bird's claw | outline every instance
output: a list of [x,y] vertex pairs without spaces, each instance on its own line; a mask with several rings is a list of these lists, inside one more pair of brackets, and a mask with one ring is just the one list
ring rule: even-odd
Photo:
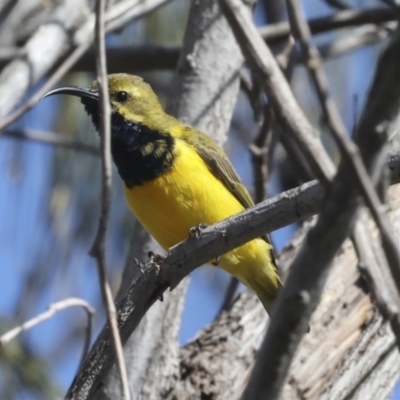
[[213,266],[218,266],[220,262],[220,256],[216,257],[212,262],[211,260],[211,264],[215,265]]
[[191,227],[189,230],[189,238],[194,238],[198,239],[200,238],[202,233],[207,226],[208,225],[204,223],[200,223],[200,224],[194,227]]

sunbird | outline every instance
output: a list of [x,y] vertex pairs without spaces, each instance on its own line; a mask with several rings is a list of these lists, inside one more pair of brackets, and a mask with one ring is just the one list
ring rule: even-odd
[[[140,77],[122,73],[109,75],[108,80],[111,109],[111,145],[113,159],[123,182],[126,199],[131,210],[143,226],[165,250],[188,238],[191,229],[202,224],[210,225],[236,214],[253,205],[253,200],[225,153],[209,136],[169,115],[163,109],[156,95],[148,84]],[[255,292],[269,314],[281,284],[272,246],[267,235],[251,241],[221,256],[218,265]],[[91,118],[95,128],[99,131],[99,99],[98,84],[95,80],[89,89],[74,87],[64,87],[53,90],[46,95],[66,94],[79,97],[87,113]]]

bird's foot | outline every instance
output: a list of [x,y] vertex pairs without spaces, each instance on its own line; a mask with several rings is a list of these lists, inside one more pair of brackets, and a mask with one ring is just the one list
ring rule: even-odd
[[207,228],[207,224],[203,223],[200,223],[200,224],[194,227],[191,227],[189,231],[189,238],[194,238],[198,239],[200,238],[203,231]]
[[220,261],[220,256],[217,257],[212,261],[211,262],[212,265],[217,266],[219,265]]
[[160,266],[166,257],[162,255],[155,253],[151,251],[149,251],[148,254],[149,261],[151,261],[159,266]]
[[142,274],[144,273],[149,266],[149,264],[154,264],[159,268],[165,258],[165,256],[149,251],[148,254],[148,258],[147,262],[140,262],[136,257],[134,260],[135,263],[139,269]]

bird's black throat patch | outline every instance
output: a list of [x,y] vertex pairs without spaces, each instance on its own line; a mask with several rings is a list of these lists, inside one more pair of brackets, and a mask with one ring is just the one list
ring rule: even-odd
[[[119,174],[128,187],[133,187],[154,179],[170,169],[174,160],[174,139],[170,134],[151,129],[142,124],[130,122],[117,113],[112,113],[111,118],[111,143],[113,159],[117,167]],[[86,111],[90,116],[97,131],[99,130],[99,107],[98,102],[91,99],[81,98]]]

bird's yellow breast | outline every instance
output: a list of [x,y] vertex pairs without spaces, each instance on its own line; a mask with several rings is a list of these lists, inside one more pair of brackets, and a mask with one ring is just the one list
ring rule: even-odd
[[[181,140],[176,139],[175,152],[175,159],[171,169],[153,180],[131,188],[124,186],[128,204],[146,230],[151,233],[165,250],[188,238],[190,228],[197,226],[201,223],[212,224],[242,211],[244,207],[228,189],[211,171],[192,146]],[[256,239],[232,251],[221,257],[220,266],[247,284],[249,280],[265,280],[264,275],[271,274],[277,278],[277,274],[271,263],[270,256],[270,245],[261,239]],[[258,277],[253,274],[262,275]]]
[[175,158],[172,169],[153,180],[137,186],[131,189],[124,187],[129,206],[143,225],[165,249],[167,249],[188,238],[190,228],[196,226],[200,223],[212,224],[243,210],[244,208],[219,179],[211,172],[209,168],[197,153],[195,149],[181,140],[176,139]]

